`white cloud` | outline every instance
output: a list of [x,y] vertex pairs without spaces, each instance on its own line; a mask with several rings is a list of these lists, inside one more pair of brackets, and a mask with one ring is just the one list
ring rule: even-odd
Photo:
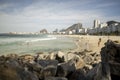
[[[22,11],[15,10],[15,14],[8,14],[1,12],[0,15],[0,25],[2,29],[2,31],[5,26],[8,30],[8,26],[11,31],[12,29],[10,28],[13,28],[17,30],[18,31],[23,30],[21,31],[26,31],[26,30],[30,31],[34,31],[34,32],[39,30],[40,29],[45,28],[49,30],[49,31],[53,31],[56,28],[63,29],[61,28],[66,28],[75,23],[81,22],[82,24],[83,22],[83,26],[88,27],[92,27],[93,25],[93,20],[96,19],[100,19],[102,21],[106,21],[112,19],[119,20],[120,16],[116,16],[110,17],[104,15],[104,12],[102,12],[96,9],[91,10],[87,9],[77,8],[79,9],[75,10],[72,8],[75,7],[79,5],[86,5],[91,1],[89,0],[86,1],[82,0],[81,4],[79,0],[76,0],[76,2],[72,1],[67,2],[63,3],[57,3],[49,2],[44,2],[38,3],[40,2],[34,3],[26,7],[24,7]],[[103,4],[99,5],[97,6],[99,7],[106,6]],[[114,5],[112,4],[108,4],[107,6]]]

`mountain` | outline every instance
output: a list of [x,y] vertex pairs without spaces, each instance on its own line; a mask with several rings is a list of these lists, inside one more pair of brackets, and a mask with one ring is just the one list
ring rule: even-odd
[[80,23],[76,23],[78,24],[74,24],[66,29],[66,31],[70,31],[80,29],[82,28],[82,24]]
[[48,33],[46,29],[42,29],[41,31],[40,29],[40,33],[45,34],[47,34]]

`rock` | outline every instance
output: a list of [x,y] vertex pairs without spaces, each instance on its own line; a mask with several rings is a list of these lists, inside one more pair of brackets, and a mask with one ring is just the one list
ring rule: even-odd
[[119,69],[120,65],[120,43],[117,42],[117,43],[110,40],[108,40],[105,44],[105,45],[101,50],[101,58],[102,62],[106,64],[106,63],[109,64],[110,69],[111,73],[111,78],[114,79],[115,79],[116,76],[116,80],[118,78],[120,78],[120,67]]
[[75,63],[76,70],[77,69],[82,69],[85,65],[85,63],[82,58],[79,58]]
[[67,55],[67,60],[65,61],[70,61],[70,60],[74,61],[76,68],[77,69],[82,68],[85,64],[83,60],[79,55],[73,53],[69,53],[65,55]]
[[86,79],[85,76],[85,72],[81,69],[79,69],[77,70],[71,74],[71,77],[70,75],[68,79],[71,80],[85,80]]
[[59,64],[57,68],[57,76],[62,77],[68,76],[73,72],[76,70],[75,65],[73,61],[69,61],[69,62]]
[[[37,63],[31,64],[32,63],[27,63],[25,69],[28,71],[32,72],[34,74],[40,79],[44,78],[43,77],[42,73],[43,67]],[[28,69],[26,69],[26,68],[27,68]]]
[[10,54],[6,55],[6,57],[13,58],[14,59],[18,58],[18,55],[16,54]]
[[100,63],[98,65],[88,72],[86,76],[86,80],[111,80],[110,73],[110,69],[108,64]]
[[60,51],[59,50],[57,54],[59,56],[57,57],[63,58],[61,57],[65,56],[65,53],[64,53]]
[[105,47],[102,48],[101,52],[101,56],[102,62],[116,62],[120,63],[120,44],[115,43],[110,40],[108,40],[106,44],[105,42]]
[[67,60],[65,61],[74,60],[77,62],[78,61],[80,57],[77,55],[73,53],[68,53],[66,54]]
[[94,58],[93,64],[99,64],[97,63],[101,62],[101,58],[100,54],[96,54],[93,56]]
[[53,66],[48,66],[44,68],[42,72],[42,73],[44,77],[44,78],[52,76],[54,77],[55,76],[57,71],[57,67]]
[[42,66],[42,70],[40,74],[39,75],[41,74],[41,78],[39,79],[44,79],[45,77],[54,76],[55,76],[57,71],[57,67],[58,61],[56,60],[39,60],[38,63]]
[[46,77],[45,80],[69,80],[67,78],[61,77]]
[[52,52],[52,54],[51,52],[47,58],[47,60],[55,60],[56,58],[56,54]]
[[11,67],[4,63],[5,64],[1,64],[0,67],[0,80],[21,80],[21,79],[14,68]]
[[34,56],[33,56],[29,54],[25,54],[27,55],[23,55],[19,57],[24,63],[30,62],[29,63],[34,61]]
[[25,71],[20,65],[19,67],[15,65],[13,65],[13,63],[8,62],[10,63],[6,62],[1,64],[0,65],[0,80],[38,80],[37,76],[28,71]]
[[57,60],[39,60],[38,62],[42,67],[53,66],[57,66],[58,62]]
[[111,63],[109,62],[110,69],[111,73],[111,75],[115,75],[120,77],[120,64],[118,63],[112,63],[114,62]]
[[86,64],[92,64],[94,62],[94,58],[90,55],[86,55],[83,59]]
[[42,52],[38,52],[40,53],[36,53],[35,60],[37,63],[37,60],[46,60],[49,55],[50,54],[46,54]]
[[54,59],[58,60],[59,63],[65,62],[65,54],[63,52],[59,51],[58,52],[56,55],[56,58]]
[[92,65],[87,65],[87,64],[83,67],[86,67],[90,70],[93,68]]

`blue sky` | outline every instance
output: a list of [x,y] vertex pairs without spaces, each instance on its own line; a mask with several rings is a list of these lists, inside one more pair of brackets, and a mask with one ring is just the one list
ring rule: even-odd
[[72,25],[72,24],[79,23],[79,22],[83,24],[83,27],[89,28],[93,26],[93,21],[94,19],[98,19],[102,22],[104,22],[112,20],[120,21],[120,0],[0,0],[0,33],[7,32],[37,32],[42,29],[45,28],[50,32],[56,29],[57,28],[59,29],[66,28]]

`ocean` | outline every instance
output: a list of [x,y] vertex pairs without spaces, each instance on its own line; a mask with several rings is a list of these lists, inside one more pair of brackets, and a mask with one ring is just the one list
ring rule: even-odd
[[74,38],[64,37],[60,37],[59,35],[59,37],[55,35],[51,35],[39,34],[35,35],[34,33],[34,35],[32,34],[21,35],[13,34],[0,34],[0,55],[3,54],[15,54],[13,53],[18,54],[32,54],[40,52],[47,52],[62,51],[69,51],[76,48],[77,47],[75,43],[74,44],[75,39]]

